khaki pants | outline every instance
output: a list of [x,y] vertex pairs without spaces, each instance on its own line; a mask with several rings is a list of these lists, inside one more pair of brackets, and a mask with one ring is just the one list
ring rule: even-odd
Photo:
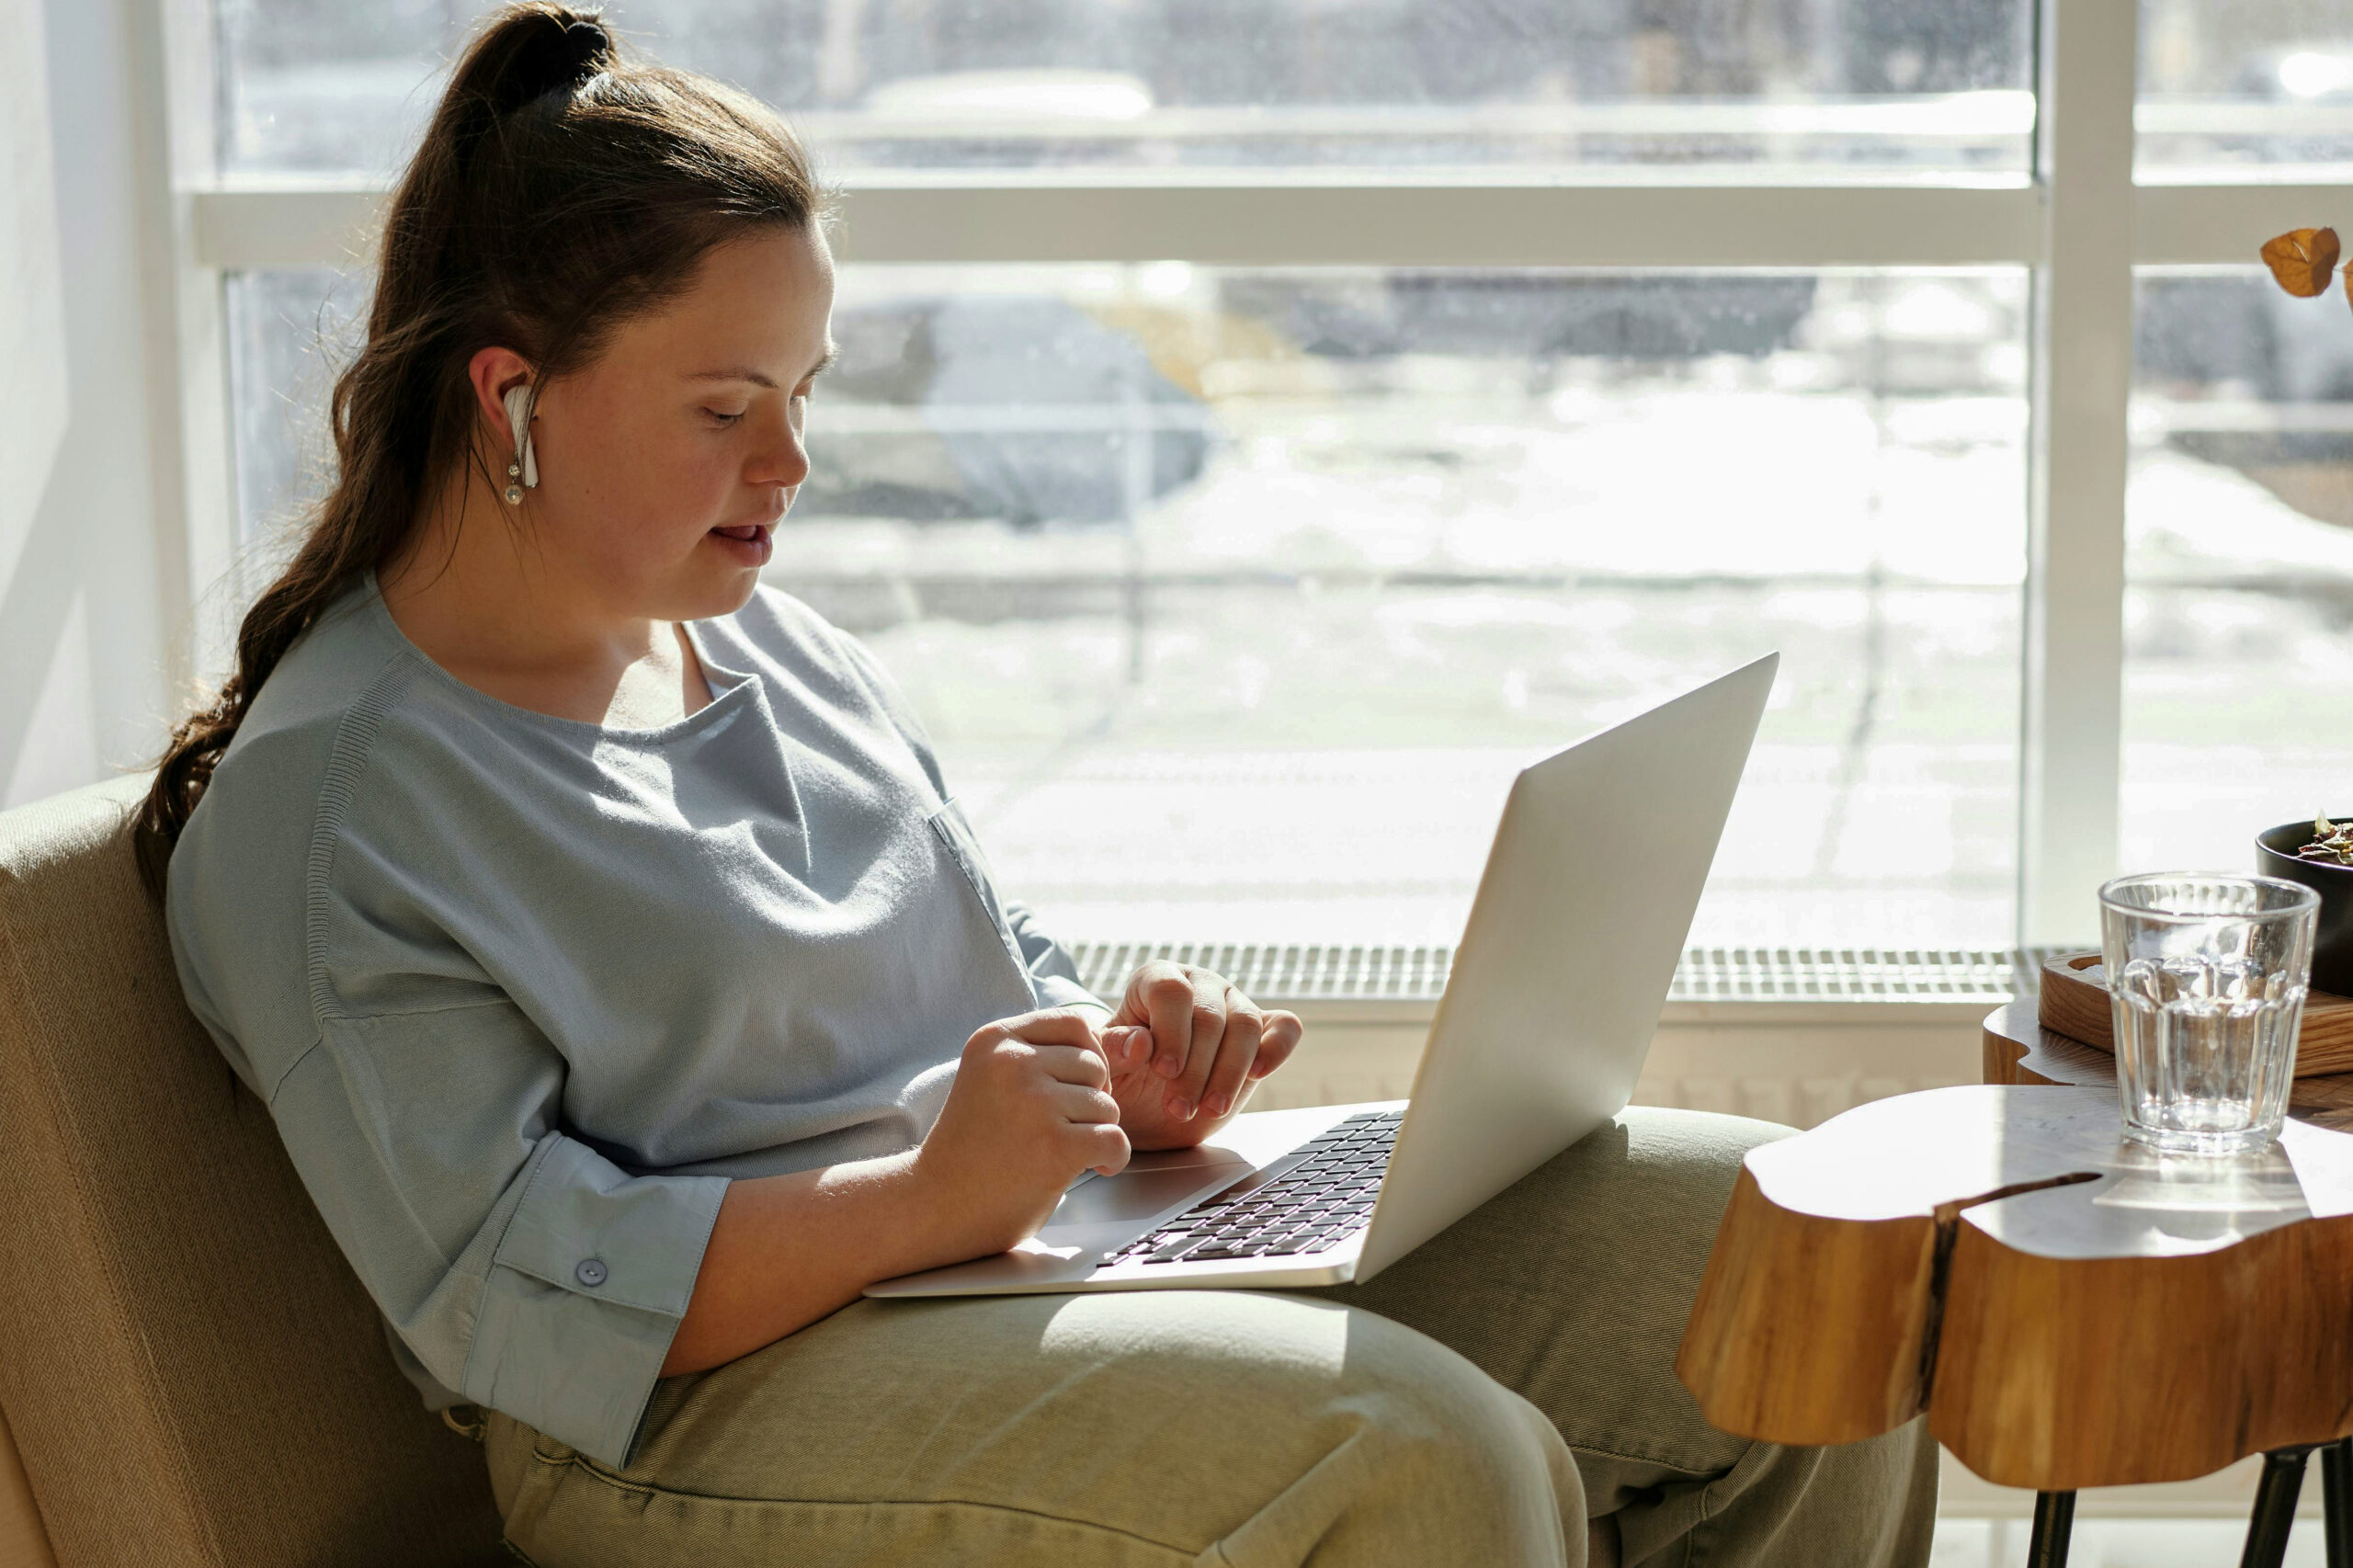
[[1919,1427],[1835,1449],[1779,1449],[1711,1430],[1673,1375],[1672,1361],[1742,1153],[1779,1130],[1733,1119],[1632,1108],[1365,1285],[1290,1293],[1176,1291],[858,1303],[742,1359],[657,1386],[636,1464],[617,1473],[501,1415],[489,1417],[488,1461],[510,1540],[541,1568],[721,1568],[739,1565],[949,1564],[1257,1568],[1586,1563],[1588,1516],[1611,1516],[1627,1568],[1915,1568],[1928,1560],[1937,1450]]

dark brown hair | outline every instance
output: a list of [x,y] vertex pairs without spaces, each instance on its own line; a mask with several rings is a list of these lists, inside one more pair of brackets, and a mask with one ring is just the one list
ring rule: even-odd
[[150,890],[160,894],[172,848],[256,693],[290,648],[370,569],[392,561],[459,469],[504,488],[479,462],[470,359],[484,347],[508,347],[534,366],[534,386],[590,363],[616,325],[683,292],[711,248],[762,227],[823,225],[827,205],[801,145],[770,109],[710,80],[624,59],[600,17],[544,0],[521,0],[490,15],[456,65],[422,143],[390,201],[364,343],[335,384],[330,413],[336,473],[290,563],[256,602],[239,628],[233,670],[212,700],[177,727],[135,824],[137,856]]

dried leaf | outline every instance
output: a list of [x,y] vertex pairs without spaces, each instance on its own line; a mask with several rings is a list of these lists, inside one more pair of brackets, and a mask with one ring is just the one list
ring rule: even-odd
[[2296,230],[2276,237],[2263,244],[2260,255],[2281,287],[2291,295],[2302,298],[2315,297],[2325,290],[2340,254],[2338,236],[2332,228]]

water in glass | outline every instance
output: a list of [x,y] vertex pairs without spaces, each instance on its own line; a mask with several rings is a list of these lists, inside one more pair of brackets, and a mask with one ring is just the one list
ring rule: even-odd
[[2285,1116],[2307,983],[2314,905],[2309,891],[2267,878],[2163,876],[2123,879],[2102,890],[2104,951],[2113,1017],[2119,1084],[2126,1133],[2165,1152],[2216,1155],[2260,1150],[2276,1139]]

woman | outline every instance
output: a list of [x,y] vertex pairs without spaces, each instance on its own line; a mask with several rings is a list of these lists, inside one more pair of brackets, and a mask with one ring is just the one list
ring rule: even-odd
[[1107,1008],[1019,905],[1001,903],[915,719],[869,653],[756,574],[808,467],[806,401],[833,353],[824,206],[801,148],[768,110],[710,82],[621,61],[602,23],[544,2],[498,12],[466,51],[391,208],[365,346],[335,391],[338,476],[292,562],[245,619],[230,682],[175,738],[142,822],[190,1004],[273,1116],[313,1199],[388,1320],[396,1357],[436,1408],[481,1407],[494,1487],[512,1541],[538,1562],[1571,1563],[1585,1561],[1589,1534],[1630,1562],[1905,1564],[1926,1561],[1935,1451],[1915,1430],[1839,1450],[1782,1450],[1711,1433],[1670,1374],[1671,1355],[1739,1154],[1769,1130],[1719,1119],[1631,1111],[1366,1286],[1301,1293],[1184,1292],[881,1303],[858,1299],[872,1280],[1002,1249],[1035,1229],[1077,1174],[1207,1137],[1293,1049],[1301,1028],[1203,971],[1149,964]]

